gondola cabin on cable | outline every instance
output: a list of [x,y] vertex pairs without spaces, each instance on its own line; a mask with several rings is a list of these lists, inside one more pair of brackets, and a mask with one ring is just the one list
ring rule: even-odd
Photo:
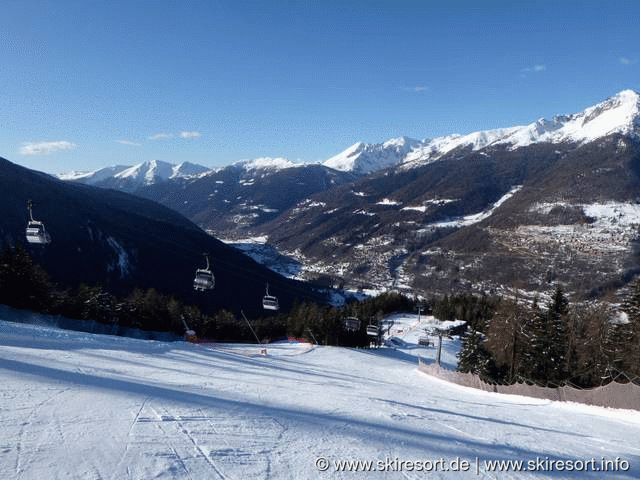
[[206,261],[206,268],[202,269],[197,269],[194,280],[193,285],[194,290],[199,291],[203,291],[212,290],[215,285],[215,278],[210,268],[209,259],[208,254],[204,254]]
[[33,204],[30,199],[28,202],[29,215],[30,219],[27,226],[26,231],[26,239],[29,243],[34,244],[46,245],[51,243],[51,238],[48,232],[47,232],[43,223],[39,221],[34,220],[32,212]]
[[367,326],[366,331],[367,335],[377,337],[379,334],[379,327],[375,325],[371,324]]
[[266,294],[263,298],[263,309],[265,310],[278,311],[279,309],[279,303],[277,297],[270,295],[269,294],[269,289],[268,291],[269,286],[267,282],[266,287]]
[[346,317],[343,322],[345,330],[350,331],[356,331],[360,329],[360,320],[356,317]]

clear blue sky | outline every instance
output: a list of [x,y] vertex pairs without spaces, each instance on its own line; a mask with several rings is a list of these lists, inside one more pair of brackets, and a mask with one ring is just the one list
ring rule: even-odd
[[579,111],[626,88],[640,90],[640,1],[459,2],[453,1],[255,1],[95,1],[17,2],[0,0],[0,156],[26,166],[49,172],[88,169],[114,164],[131,164],[154,159],[175,163],[190,161],[213,167],[263,155],[311,162],[329,158],[357,141],[375,143],[403,135],[419,139],[534,122],[538,118]]

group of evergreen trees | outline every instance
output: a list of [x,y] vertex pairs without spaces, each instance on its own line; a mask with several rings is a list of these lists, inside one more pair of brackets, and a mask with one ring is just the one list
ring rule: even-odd
[[[321,344],[362,347],[370,345],[372,338],[366,334],[366,327],[371,324],[380,326],[384,316],[394,312],[409,312],[415,310],[415,301],[401,294],[393,293],[384,293],[372,298],[350,303],[340,308],[328,306],[321,306],[311,303],[302,303],[295,305],[291,311],[283,315],[286,320],[289,335],[316,341]],[[344,328],[344,320],[348,317],[357,317],[360,321],[360,328],[356,331],[349,331]]]
[[465,321],[468,327],[473,330],[483,330],[488,319],[492,316],[497,304],[497,300],[484,295],[479,297],[469,294],[459,294],[457,295],[445,296],[439,299],[431,299],[429,303],[432,307],[432,312],[435,317],[441,320],[461,320]]
[[464,339],[460,353],[458,369],[464,372],[476,373],[489,382],[510,383],[521,381],[547,386],[574,385],[581,387],[597,386],[614,380],[628,381],[640,376],[640,281],[632,284],[632,293],[622,309],[624,314],[616,314],[612,307],[599,304],[570,305],[562,289],[557,287],[548,305],[542,309],[535,300],[532,306],[517,300],[503,300],[498,303],[490,319],[486,322],[477,324]]
[[167,331],[180,335],[185,332],[183,320],[199,334],[213,338],[250,340],[252,337],[247,327],[243,327],[232,314],[223,310],[212,316],[203,314],[197,307],[186,305],[171,296],[162,294],[151,288],[144,291],[136,288],[125,297],[119,298],[98,286],[89,286],[82,284],[72,288],[60,286],[51,281],[45,271],[36,264],[24,248],[19,245],[15,247],[5,247],[0,255],[0,303],[21,309],[25,309],[82,320],[95,320],[102,323],[151,331]]
[[19,308],[41,311],[47,308],[52,303],[52,286],[48,276],[44,270],[34,263],[29,254],[21,247],[5,248],[0,255],[0,304],[5,304]]

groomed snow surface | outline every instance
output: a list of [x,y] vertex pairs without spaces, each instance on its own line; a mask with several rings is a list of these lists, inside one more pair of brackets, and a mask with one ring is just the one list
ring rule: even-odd
[[[638,478],[640,474],[640,413],[482,392],[446,383],[417,371],[417,354],[433,359],[436,348],[415,345],[434,319],[403,314],[394,318],[391,334],[398,348],[360,350],[286,342],[268,345],[265,357],[255,345],[195,345],[181,342],[165,343],[58,330],[0,320],[0,479],[282,479],[343,478]],[[494,460],[521,460],[537,468],[536,472],[489,472],[484,462]],[[600,468],[602,459],[627,470],[603,472],[546,469],[558,461],[584,462],[571,465]],[[370,467],[386,471],[337,471],[334,461],[373,461]],[[445,341],[443,364],[453,366],[459,341]],[[469,462],[468,471],[441,471],[458,459]],[[420,471],[406,462],[424,462],[431,472]]]

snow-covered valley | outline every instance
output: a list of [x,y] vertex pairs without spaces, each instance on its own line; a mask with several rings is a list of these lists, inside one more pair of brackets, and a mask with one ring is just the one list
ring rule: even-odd
[[[313,346],[305,343],[285,342],[268,345],[264,356],[256,345],[165,343],[58,330],[53,328],[0,321],[0,477],[9,479],[76,478],[86,479],[211,478],[247,479],[288,478],[426,478],[603,478],[603,472],[589,471],[604,460],[625,468],[607,472],[607,478],[638,478],[640,471],[640,413],[482,392],[442,382],[417,371],[417,354],[433,360],[435,348],[416,345],[433,318],[397,314],[391,332],[397,347],[365,350]],[[535,462],[537,472],[490,472],[485,462],[495,460]],[[343,460],[372,461],[377,473],[338,472],[335,463]],[[450,368],[455,364],[456,339],[444,344],[443,363]],[[583,462],[583,471],[547,469],[555,461]],[[441,471],[457,460],[469,462],[468,471]],[[420,471],[405,462],[425,462],[433,471]]]

